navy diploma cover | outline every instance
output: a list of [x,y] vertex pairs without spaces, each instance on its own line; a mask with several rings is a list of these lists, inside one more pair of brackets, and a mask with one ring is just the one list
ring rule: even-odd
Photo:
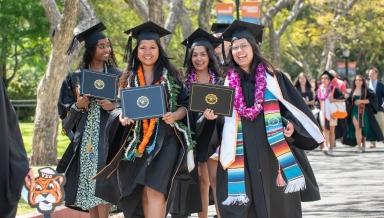
[[112,101],[116,100],[117,88],[117,84],[118,76],[113,74],[111,74],[99,73],[88,70],[83,70],[81,73],[81,77],[80,94],[83,94],[81,95],[87,94],[93,97],[101,99],[107,99]]
[[161,85],[150,85],[152,86],[137,87],[133,87],[126,89],[122,89],[120,93],[121,99],[122,111],[123,117],[127,117],[134,120],[139,120],[162,116],[166,113],[165,98],[164,87]]

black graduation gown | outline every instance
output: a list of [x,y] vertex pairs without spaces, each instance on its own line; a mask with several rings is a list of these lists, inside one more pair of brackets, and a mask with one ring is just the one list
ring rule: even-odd
[[[172,189],[176,174],[180,171],[186,171],[186,162],[182,160],[186,154],[187,149],[184,138],[176,128],[165,123],[160,119],[159,124],[159,131],[156,140],[156,145],[151,154],[144,153],[143,157],[137,158],[133,161],[121,160],[122,156],[125,151],[123,145],[126,138],[130,131],[131,126],[126,127],[122,127],[119,121],[119,113],[116,109],[108,122],[106,132],[106,139],[108,147],[107,166],[99,173],[98,178],[103,177],[116,178],[120,196],[115,200],[119,201],[119,206],[123,211],[125,217],[143,217],[143,211],[141,205],[142,199],[142,192],[145,185],[165,194],[167,199]],[[186,107],[188,98],[184,88],[178,96],[177,101],[179,105]],[[166,208],[169,210],[169,203]],[[113,174],[114,170],[118,173]]]
[[[74,209],[81,210],[80,208],[74,206],[76,198],[80,173],[80,149],[83,132],[85,131],[88,112],[84,112],[76,111],[72,106],[76,101],[75,91],[80,79],[80,72],[81,71],[69,74],[62,84],[58,105],[58,111],[59,115],[62,120],[63,129],[71,141],[57,167],[57,172],[61,173],[65,173],[67,180],[64,187],[65,193],[65,205]],[[100,111],[99,145],[98,150],[98,170],[105,165],[106,153],[104,139],[104,131],[110,112],[106,111],[101,108]],[[101,180],[96,180],[96,190],[106,190],[110,185],[110,181]],[[110,74],[120,75],[120,71],[118,69],[110,67],[107,72]]]
[[19,199],[25,176],[26,176],[29,170],[29,165],[27,155],[23,143],[21,133],[19,128],[17,116],[12,105],[9,100],[6,91],[2,78],[0,76],[0,176],[0,217],[4,217],[7,218],[15,215],[16,211],[17,203]]
[[[315,178],[308,160],[303,150],[311,150],[317,147],[318,143],[314,140],[290,112],[280,103],[281,115],[294,124],[294,132],[291,139],[287,139],[292,151],[302,170],[306,181],[306,189],[299,192],[284,194],[283,190],[279,188],[275,185],[278,169],[278,162],[267,141],[264,119],[264,114],[262,113],[253,121],[242,118],[242,122],[245,159],[245,174],[246,192],[250,202],[245,206],[227,206],[220,204],[227,198],[227,171],[223,169],[220,163],[218,168],[217,177],[217,191],[220,213],[223,218],[233,217],[234,218],[249,217],[256,218],[294,218],[302,216],[301,205],[301,201],[314,201],[320,199],[319,189]],[[310,110],[301,97],[287,78],[283,74],[276,72],[276,76],[282,92],[285,99],[301,110],[316,123],[315,119]],[[247,105],[252,105],[254,101],[254,82],[246,81],[242,79],[242,86]]]
[[216,150],[220,142],[221,135],[223,124],[223,117],[219,117],[215,120],[208,120],[202,117],[201,119],[202,113],[189,111],[190,128],[193,133],[193,139],[197,142],[195,150],[195,169],[189,173],[187,171],[178,173],[175,180],[171,193],[170,210],[169,212],[174,216],[182,216],[186,217],[192,213],[196,213],[201,212],[202,208],[198,172],[198,162],[206,162],[209,158]]
[[[383,141],[383,135],[379,125],[376,119],[375,118],[374,114],[377,113],[378,107],[377,109],[378,101],[376,95],[371,90],[367,89],[367,95],[366,99],[370,100],[369,101],[369,104],[365,105],[365,111],[369,121],[370,128],[369,129],[373,132],[369,134],[375,136],[368,138],[366,138],[366,141]],[[352,93],[351,92],[351,96],[347,97],[346,104],[348,116],[346,119],[348,129],[345,132],[343,136],[342,143],[348,145],[352,146],[356,146],[357,144],[354,131],[352,135],[348,135],[349,132],[350,134],[349,128],[354,125],[353,124],[352,110],[353,106],[352,99]]]

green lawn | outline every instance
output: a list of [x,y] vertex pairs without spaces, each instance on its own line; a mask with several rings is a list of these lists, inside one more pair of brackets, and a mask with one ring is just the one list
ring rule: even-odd
[[[32,153],[32,145],[33,129],[34,125],[33,123],[29,123],[22,122],[20,125],[22,135],[24,143],[28,155],[29,157]],[[58,143],[57,150],[58,158],[61,158],[65,150],[69,143],[68,137],[62,134],[61,125],[59,126],[58,135]],[[21,215],[32,212],[36,211],[36,209],[31,208],[25,201],[21,199],[18,205],[18,208],[17,215]],[[35,172],[37,172],[37,168],[40,168],[41,166],[37,167],[32,167],[35,168]]]
[[[29,157],[32,153],[32,144],[33,130],[34,124],[32,123],[20,123],[20,126],[24,143],[28,155]],[[65,150],[69,143],[67,136],[63,135],[62,132],[61,125],[59,126],[58,135],[58,143],[57,150],[58,158],[61,158]]]

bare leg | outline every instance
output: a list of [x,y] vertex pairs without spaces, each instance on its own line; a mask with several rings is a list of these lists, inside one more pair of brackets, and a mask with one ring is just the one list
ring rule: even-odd
[[357,145],[360,147],[362,147],[362,130],[359,125],[359,123],[355,117],[353,117],[353,123],[355,130],[355,134]]
[[330,149],[333,149],[335,146],[335,126],[330,126],[329,137]]
[[110,205],[106,204],[102,204],[97,206],[98,210],[99,218],[108,218],[110,207]]
[[146,192],[147,200],[147,212],[144,217],[151,218],[163,218],[165,217],[166,207],[166,201],[165,196],[164,194],[149,187],[145,186],[144,189],[145,194]]
[[207,163],[208,167],[209,179],[210,185],[212,189],[213,193],[216,210],[216,215],[217,213],[218,218],[220,218],[218,207],[216,192],[216,174],[218,165],[218,161],[212,159],[208,159]]
[[149,213],[148,210],[148,198],[146,189],[144,187],[142,194],[142,205],[143,209],[144,215],[146,217],[150,216],[147,214]]
[[96,207],[98,206],[94,207],[90,209],[89,210],[90,218],[99,218],[98,207]]
[[207,218],[208,214],[209,194],[209,178],[207,162],[203,162],[205,163],[199,163],[198,169],[199,175],[200,191],[201,195],[202,207],[202,211],[198,213],[198,217],[201,218]]

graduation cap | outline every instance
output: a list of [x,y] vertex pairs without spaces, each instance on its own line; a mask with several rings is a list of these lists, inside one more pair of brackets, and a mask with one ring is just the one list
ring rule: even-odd
[[132,37],[136,39],[137,41],[138,42],[142,40],[159,40],[160,38],[165,36],[171,34],[171,32],[156,24],[150,21],[144,23],[123,32],[129,35],[127,44],[125,49],[124,60],[128,61],[128,56],[131,54],[132,50]]
[[186,46],[186,50],[184,62],[184,67],[187,61],[187,58],[189,51],[190,48],[195,45],[199,45],[207,47],[211,47],[213,49],[220,45],[221,44],[221,40],[215,37],[204,30],[200,28],[199,28],[196,30],[181,43],[185,46]]
[[71,54],[79,43],[84,42],[85,42],[85,46],[86,48],[90,48],[96,45],[100,39],[103,39],[107,37],[101,32],[106,29],[105,25],[101,22],[98,22],[98,23],[89,27],[84,30],[80,30],[78,26],[74,31],[75,35],[67,51],[67,54]]
[[334,78],[334,74],[333,76],[329,71],[325,70],[320,76],[321,77],[324,75],[328,76],[328,77],[331,82]]
[[218,34],[216,33],[218,33],[222,34],[230,25],[230,23],[213,23],[211,27],[211,32]]
[[225,41],[231,41],[234,39],[246,38],[256,43],[257,44],[262,42],[262,40],[263,30],[264,26],[252,23],[236,20],[223,32],[222,36]]

